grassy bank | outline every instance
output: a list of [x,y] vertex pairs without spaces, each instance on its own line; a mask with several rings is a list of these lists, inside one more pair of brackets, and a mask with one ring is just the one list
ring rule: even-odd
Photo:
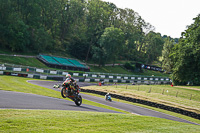
[[97,133],[102,132],[107,132],[114,133],[118,132],[122,133],[126,132],[134,132],[153,133],[158,132],[169,133],[174,132],[178,133],[187,132],[198,133],[200,130],[199,126],[183,123],[173,121],[164,119],[149,117],[141,116],[137,116],[129,114],[119,114],[103,113],[67,111],[35,110],[0,110],[0,116],[1,120],[0,127],[0,131],[4,133],[9,132],[83,132],[87,133],[92,132]]
[[[141,75],[152,76],[152,75],[156,76],[169,77],[169,75],[168,74],[164,74],[159,72],[147,70],[144,70],[144,72],[134,72],[128,71],[120,66],[113,66],[115,67],[109,66],[100,67],[94,66],[90,66],[91,70],[91,72],[95,72],[108,73],[122,74],[137,75]],[[0,55],[0,64],[7,63],[19,65],[29,66],[33,67],[49,69],[54,69],[49,67],[48,67],[38,60],[39,59],[34,58],[30,58],[22,57],[12,56]],[[60,70],[59,68],[58,70]]]
[[128,71],[122,67],[120,66],[113,66],[115,67],[111,66],[103,66],[105,67],[101,66],[102,67],[94,66],[90,66],[91,72],[95,72],[108,73],[124,74],[133,75],[139,75],[150,76],[154,75],[154,76],[169,77],[169,74],[167,74],[155,71],[147,70],[143,70],[143,72],[136,72]]
[[[200,113],[200,103],[199,105],[200,99],[200,91],[196,90],[181,88],[176,87],[172,87],[168,85],[147,85],[131,86],[127,86],[120,85],[116,86],[100,86],[102,87],[96,86],[88,86],[83,88],[87,89],[91,89],[96,90],[113,93],[120,95],[132,97],[150,101],[167,105],[184,109],[190,111],[198,113]],[[193,97],[190,96],[194,95],[193,96]],[[190,99],[191,97],[191,101]]]
[[48,68],[45,64],[41,63],[38,59],[34,58],[19,57],[15,56],[10,56],[0,55],[0,64],[7,63],[19,65],[28,66],[40,68]]

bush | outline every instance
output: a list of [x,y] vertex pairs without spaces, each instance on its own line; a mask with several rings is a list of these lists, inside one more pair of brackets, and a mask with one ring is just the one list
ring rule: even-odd
[[128,63],[125,63],[124,67],[129,70],[134,71],[135,70],[135,66],[134,66],[127,62]]

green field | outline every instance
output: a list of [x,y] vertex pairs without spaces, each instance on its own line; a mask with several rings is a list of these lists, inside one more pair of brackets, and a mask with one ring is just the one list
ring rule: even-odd
[[136,132],[139,133],[153,133],[157,132],[170,133],[174,132],[178,133],[182,133],[187,132],[196,133],[200,132],[200,126],[189,124],[177,122],[169,120],[151,117],[141,116],[137,116],[130,114],[122,114],[104,113],[88,112],[68,111],[46,110],[0,110],[0,120],[1,118],[0,127],[0,132],[4,133],[11,132],[53,132],[51,133],[60,132],[75,133],[79,132],[84,133],[92,133],[90,132],[99,133],[117,133],[115,132],[122,133]]

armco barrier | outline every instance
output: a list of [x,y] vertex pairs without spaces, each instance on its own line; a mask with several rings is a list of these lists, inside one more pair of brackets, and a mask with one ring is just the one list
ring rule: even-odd
[[[157,103],[149,101],[139,99],[128,97],[123,96],[115,94],[110,93],[110,95],[114,98],[115,98],[128,101],[131,102],[143,104],[149,106],[158,108],[170,111],[177,113],[179,113],[183,115],[189,116],[190,117],[195,118],[200,120],[200,114],[199,114],[189,111],[178,108],[173,107],[162,104]],[[84,92],[93,93],[101,95],[106,95],[106,92],[98,91],[94,90],[84,89],[81,88],[81,91]]]
[[[79,77],[78,79],[74,78],[80,82],[100,82],[104,81],[104,83],[126,83],[143,84],[168,84],[168,82],[164,81],[160,82],[162,81],[156,81],[152,82],[148,81],[141,81],[136,79],[134,80],[127,79],[129,80],[123,80],[119,79],[117,80],[111,79],[107,79],[91,78],[86,78],[82,77],[82,78]],[[2,74],[6,75],[10,75],[17,76],[17,74],[20,74],[21,77],[35,78],[38,79],[47,79],[54,80],[63,81],[64,75],[49,75],[39,74],[41,73],[37,74],[31,74],[23,73],[22,71],[20,72],[13,72],[1,71]],[[44,71],[39,69],[36,71]]]
[[[12,72],[29,73],[35,74],[57,75],[63,75],[70,74],[74,77],[80,77],[94,79],[100,79],[100,81],[108,82],[125,83],[129,83],[132,81],[137,81],[137,83],[152,84],[158,83],[159,84],[168,84],[170,83],[170,79],[166,77],[147,76],[135,75],[118,74],[106,73],[94,73],[90,72],[86,73],[81,73],[75,72],[77,73],[62,71],[56,70],[52,70],[48,69],[48,70],[40,68],[35,68],[27,66],[23,66],[19,65],[9,64],[5,63],[5,64],[0,65],[0,70]],[[109,81],[104,81],[104,79],[106,79]],[[139,81],[141,82],[138,82]]]

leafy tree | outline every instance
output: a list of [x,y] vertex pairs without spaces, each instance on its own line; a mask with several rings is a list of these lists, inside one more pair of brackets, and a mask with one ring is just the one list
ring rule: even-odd
[[145,49],[144,49],[145,51],[146,63],[152,63],[154,61],[158,60],[158,56],[159,58],[162,54],[162,50],[164,42],[160,34],[159,33],[151,32],[150,32],[146,35],[145,40],[146,38],[145,45]]
[[104,55],[105,54],[107,58],[106,60],[109,61],[113,61],[113,65],[114,64],[116,60],[119,56],[122,51],[122,47],[124,43],[124,34],[121,29],[117,28],[114,28],[113,26],[111,27],[106,28],[99,41],[100,46],[105,50],[105,51]]
[[92,57],[93,61],[98,63],[100,67],[101,65],[104,66],[106,62],[106,60],[108,55],[106,54],[104,53],[106,53],[105,49],[101,48],[102,47],[97,47],[93,46],[92,50],[93,52],[93,56]]
[[148,33],[148,32],[153,30],[152,26],[148,23],[145,22],[138,13],[131,9],[125,8],[127,9],[119,9],[118,12],[118,16],[119,16],[115,23],[115,27],[121,28],[125,35],[125,46],[124,44],[122,55],[124,58],[125,59],[137,61],[144,61],[145,55],[145,47],[144,43],[145,39],[145,32]]
[[173,52],[173,48],[175,44],[175,43],[172,39],[168,38],[167,37],[163,47],[162,54],[162,67],[165,71],[169,73],[170,72],[172,72],[173,64],[172,60],[171,57],[172,59],[171,55]]
[[87,34],[88,40],[87,40],[89,44],[88,47],[88,49],[86,57],[86,63],[89,57],[91,58],[92,57],[91,52],[92,47],[98,47],[98,43],[97,43],[99,40],[104,31],[105,28],[110,26],[109,20],[110,22],[110,16],[113,10],[113,8],[110,4],[106,2],[102,2],[101,0],[89,0],[87,4],[87,10],[86,19],[87,25]]
[[199,61],[200,57],[200,14],[195,18],[194,19],[194,23],[190,25],[186,31],[182,33],[182,37],[179,41],[179,42],[174,48],[172,54],[174,66],[173,69],[173,75],[172,75],[174,83],[177,84],[185,84],[189,82],[195,85],[200,85],[200,59]]

